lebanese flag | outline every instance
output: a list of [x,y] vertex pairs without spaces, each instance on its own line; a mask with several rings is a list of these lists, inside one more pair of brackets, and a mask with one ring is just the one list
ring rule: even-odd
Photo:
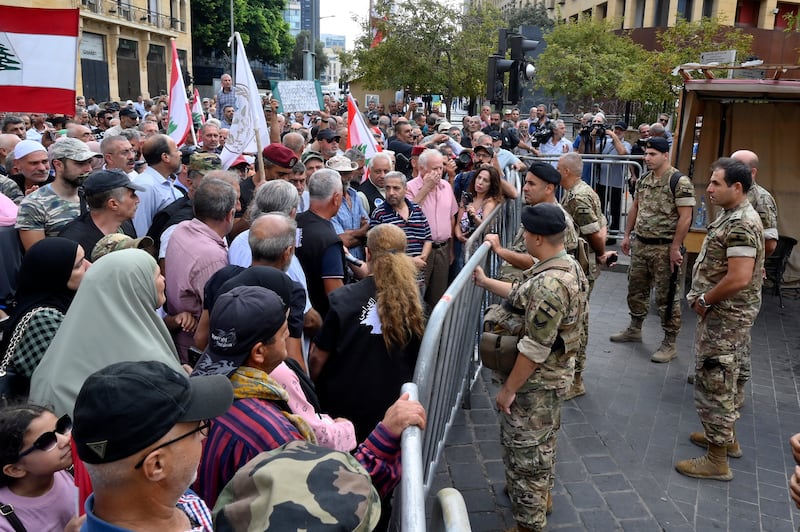
[[199,93],[199,92],[195,87],[194,91],[193,100],[191,111],[193,122],[198,122],[205,125],[205,114],[204,114]]
[[355,147],[364,153],[365,157],[365,170],[362,182],[368,178],[368,166],[369,162],[374,155],[382,150],[375,140],[371,129],[367,126],[362,114],[359,110],[355,101],[351,94],[348,94],[348,128],[347,149]]
[[10,6],[0,6],[0,90],[2,110],[10,112],[37,112],[73,116],[75,112],[76,90],[76,73],[79,27],[79,9],[39,9]]
[[169,122],[167,128],[167,135],[171,137],[179,147],[184,144],[192,126],[192,117],[181,70],[175,40],[171,38],[172,52],[172,67],[170,79],[169,108],[168,114],[169,118]]

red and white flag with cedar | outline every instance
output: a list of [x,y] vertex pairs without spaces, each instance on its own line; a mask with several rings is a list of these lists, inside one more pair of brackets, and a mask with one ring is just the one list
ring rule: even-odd
[[0,106],[4,112],[33,112],[59,114],[75,116],[76,74],[79,26],[79,9],[39,9],[10,6],[0,6]]
[[[364,118],[351,94],[348,94],[348,128],[347,149],[354,148],[359,149],[365,156],[365,168],[373,156],[382,150],[376,141],[372,131],[367,125]],[[365,170],[364,176],[362,182],[368,177],[368,170]]]
[[192,126],[192,118],[190,106],[187,96],[179,61],[175,40],[171,38],[172,52],[172,67],[170,79],[169,105],[167,135],[171,137],[179,147],[184,144]]
[[191,111],[193,122],[196,123],[205,124],[205,114],[203,111],[201,100],[199,94],[199,92],[195,87],[193,97],[193,101]]

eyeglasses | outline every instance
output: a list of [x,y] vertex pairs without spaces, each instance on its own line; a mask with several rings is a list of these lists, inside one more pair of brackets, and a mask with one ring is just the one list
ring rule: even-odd
[[658,120],[663,123],[667,123],[669,120],[666,118],[662,118]]
[[168,441],[152,449],[134,466],[135,470],[142,467],[145,460],[149,455],[155,451],[163,448],[175,443],[196,433],[200,433],[203,438],[207,436],[210,425],[210,421],[203,421],[194,429],[178,437]]
[[420,135],[412,135],[411,136],[413,139],[417,139],[423,137]]
[[37,450],[46,452],[52,450],[57,446],[58,441],[57,434],[66,435],[72,432],[72,422],[69,415],[65,415],[57,420],[55,430],[44,433],[38,437],[30,447],[18,454],[17,461]]

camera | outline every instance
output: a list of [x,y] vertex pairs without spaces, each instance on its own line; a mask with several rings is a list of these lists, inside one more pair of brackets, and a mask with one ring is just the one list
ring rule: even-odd
[[636,142],[636,146],[637,146],[642,149],[645,149],[648,141],[648,139],[638,139]]
[[553,135],[553,131],[549,128],[545,129],[540,129],[534,132],[532,146],[538,148],[541,144],[546,143],[551,139]]
[[594,132],[595,136],[600,138],[605,137],[606,133],[606,129],[604,125],[605,124],[594,124],[592,125],[592,129]]
[[462,172],[466,170],[471,167],[472,163],[472,158],[470,152],[462,151],[455,159],[456,167],[458,172]]
[[473,199],[473,197],[471,193],[466,191],[462,193],[462,199],[461,197],[462,206],[466,207],[468,205],[472,203]]
[[591,133],[592,129],[592,125],[587,124],[580,129],[579,135],[583,137],[589,137]]

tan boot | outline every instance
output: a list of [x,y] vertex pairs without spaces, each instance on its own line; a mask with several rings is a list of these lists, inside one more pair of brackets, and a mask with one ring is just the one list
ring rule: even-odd
[[733,479],[733,474],[728,465],[727,460],[726,446],[722,446],[709,444],[707,454],[701,457],[686,460],[678,462],[675,467],[678,472],[688,477],[725,481],[729,481]]
[[668,362],[677,356],[677,351],[674,339],[669,339],[665,338],[658,350],[651,355],[651,361],[657,363],[664,363]]
[[[742,458],[743,453],[738,441],[734,436],[734,442],[726,446],[727,456],[733,458]],[[690,441],[699,447],[706,448],[708,447],[708,443],[703,432],[694,432],[690,434]]]
[[574,376],[574,380],[572,385],[565,396],[563,400],[570,400],[576,397],[584,395],[586,393],[582,378],[582,372],[576,372]]
[[548,491],[546,503],[546,515],[548,515],[552,514],[553,508],[553,503],[551,493]]
[[610,341],[618,343],[635,342],[642,342],[641,322],[631,321],[630,325],[624,330],[610,336]]

